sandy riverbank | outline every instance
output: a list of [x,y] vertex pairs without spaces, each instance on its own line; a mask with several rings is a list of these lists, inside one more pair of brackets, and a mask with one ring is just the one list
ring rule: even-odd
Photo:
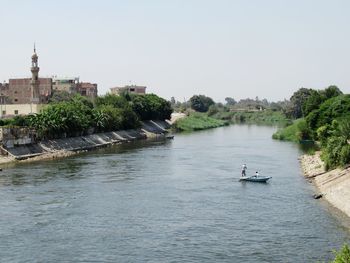
[[338,168],[327,172],[325,172],[324,165],[320,157],[320,152],[316,152],[315,155],[303,155],[300,160],[301,160],[301,164],[305,177],[311,180],[315,184],[318,189],[319,193],[323,195],[323,198],[329,202],[332,205],[350,217],[350,167],[343,169]]

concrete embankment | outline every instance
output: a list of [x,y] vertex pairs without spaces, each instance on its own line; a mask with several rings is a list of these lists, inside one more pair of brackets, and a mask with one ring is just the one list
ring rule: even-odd
[[9,148],[2,148],[2,152],[6,154],[0,157],[0,163],[6,163],[17,160],[33,161],[34,160],[50,159],[69,156],[80,152],[108,146],[109,145],[143,139],[151,138],[164,137],[167,129],[171,127],[166,121],[148,121],[142,123],[142,128],[133,130],[128,130],[108,132],[94,134],[83,136],[57,139],[45,140],[32,144],[22,145]]
[[312,180],[318,189],[319,192],[325,200],[326,200],[332,205],[343,212],[350,218],[350,167],[343,169],[338,168],[330,171],[325,171],[323,162],[320,157],[320,152],[316,152],[315,155],[303,155],[301,158],[301,163],[304,174],[308,179]]

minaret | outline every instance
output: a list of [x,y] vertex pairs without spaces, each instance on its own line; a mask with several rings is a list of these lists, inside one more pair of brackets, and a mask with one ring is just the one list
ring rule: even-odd
[[39,80],[38,75],[39,71],[38,62],[38,57],[36,53],[35,43],[34,45],[34,53],[31,58],[32,60],[31,73],[32,71],[32,77],[30,82],[31,86],[31,102],[34,103],[38,104],[40,102],[39,95],[40,95],[39,88]]

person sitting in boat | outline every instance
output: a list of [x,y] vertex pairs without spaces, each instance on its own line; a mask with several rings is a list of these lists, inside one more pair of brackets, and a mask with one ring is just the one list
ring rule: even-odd
[[258,171],[256,171],[254,177],[258,177],[259,175]]
[[242,169],[241,173],[242,177],[245,176],[246,176],[246,172],[247,168],[246,164],[244,164],[242,165]]

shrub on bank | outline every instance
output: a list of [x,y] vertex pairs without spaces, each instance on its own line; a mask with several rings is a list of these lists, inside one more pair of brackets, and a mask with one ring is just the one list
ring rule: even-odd
[[176,122],[174,128],[180,131],[192,131],[209,129],[210,128],[214,128],[222,126],[228,125],[228,122],[227,122],[209,117],[206,114],[202,113],[197,113],[195,112],[190,114],[190,116],[181,119]]
[[233,123],[241,123],[256,124],[279,125],[284,125],[290,122],[289,121],[281,112],[280,112],[269,110],[265,110],[263,111],[240,112],[232,112],[234,111],[228,112],[220,111],[213,115],[214,118],[222,119],[223,120],[227,120]]
[[348,245],[346,244],[338,251],[334,251],[335,255],[335,257],[333,261],[330,263],[349,263],[350,261],[350,249]]
[[272,136],[272,138],[277,140],[288,141],[299,142],[301,133],[299,129],[300,126],[303,126],[303,124],[299,124],[303,122],[303,119],[299,119],[295,121],[290,125],[284,128],[280,129],[275,133]]
[[339,166],[343,166],[347,165],[350,161],[350,143],[349,145],[350,137],[350,117],[337,121],[335,119],[332,123],[332,125],[319,131],[319,134],[328,134],[323,136],[327,136],[322,141],[323,150],[322,154],[322,158],[325,163],[325,167],[327,170]]

